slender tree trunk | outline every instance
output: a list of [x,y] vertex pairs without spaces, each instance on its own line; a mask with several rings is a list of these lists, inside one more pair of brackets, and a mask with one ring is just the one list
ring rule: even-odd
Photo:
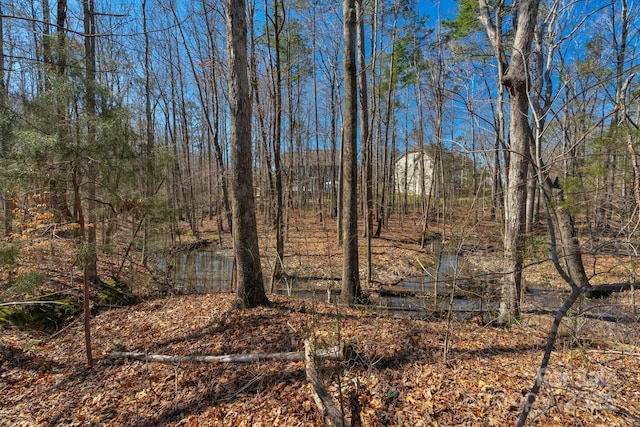
[[[170,89],[166,101],[167,106],[166,117],[166,134],[168,134],[168,140],[171,144],[172,162],[171,174],[172,178],[170,187],[170,191],[174,207],[181,211],[186,210],[186,199],[183,181],[183,172],[180,163],[179,151],[178,146],[179,142],[178,137],[178,115],[177,106],[178,102],[176,85],[177,79],[175,73],[175,68],[173,65],[169,67],[169,79]],[[168,57],[170,65],[174,63],[174,49],[178,48],[169,41],[168,50]]]
[[356,55],[356,15],[355,0],[343,0],[344,32],[344,84],[345,90],[344,101],[345,105],[343,127],[344,134],[343,141],[343,203],[342,221],[343,231],[343,267],[342,290],[341,297],[344,304],[353,305],[361,296],[358,255],[357,194],[357,78]]
[[[66,32],[67,0],[58,0],[56,25],[57,29],[56,38],[57,46],[56,79],[63,79],[65,75],[67,66],[67,39]],[[69,220],[73,218],[67,202],[65,182],[65,172],[57,170],[53,172],[49,181],[51,205],[59,216],[61,220]],[[56,131],[57,145],[62,148],[66,148],[69,142],[69,132],[67,120],[67,102],[62,94],[57,94],[56,104],[57,124]],[[57,160],[52,159],[53,163]]]
[[532,232],[535,221],[536,213],[537,190],[538,188],[537,184],[536,171],[534,167],[530,164],[528,173],[527,184],[526,193],[527,191],[526,199],[525,222],[525,233],[529,234]]
[[[178,67],[178,74],[180,90],[179,91],[180,99],[182,134],[181,140],[183,144],[184,171],[186,182],[182,184],[187,186],[184,190],[185,198],[185,206],[186,210],[185,214],[191,230],[196,238],[199,238],[199,230],[197,220],[197,210],[194,183],[194,176],[192,164],[191,147],[191,141],[192,137],[189,122],[189,113],[187,110],[187,101],[185,97],[185,90],[184,75],[182,67]],[[176,50],[178,64],[181,64],[180,49]]]
[[[428,157],[425,150],[423,106],[424,105],[422,88],[420,84],[421,80],[421,74],[417,66],[416,68],[417,85],[416,87],[418,123],[418,149],[421,154],[420,159],[419,171],[421,180],[419,189],[420,193],[420,204],[422,212],[422,218],[423,222],[422,227],[421,248],[424,248],[426,241],[426,235],[429,225],[429,217],[431,189],[433,185],[433,180],[434,164],[428,172],[425,167]],[[428,189],[426,183],[426,177],[427,173],[431,175],[429,182]],[[407,180],[408,165],[405,164],[405,183]]]
[[[5,82],[5,64],[4,41],[3,12],[1,2],[0,4],[0,156],[7,158],[10,151],[9,141],[10,137],[10,120],[9,111],[7,107],[8,97],[8,89]],[[6,187],[2,189],[3,201],[3,214],[4,236],[8,237],[12,233],[13,210],[13,203],[11,199],[9,191]]]
[[[97,144],[96,135],[96,50],[94,0],[83,0],[84,18],[85,66],[86,72],[85,81],[87,128],[87,145],[92,148]],[[87,189],[88,193],[87,208],[88,225],[87,234],[87,253],[85,263],[86,275],[90,284],[96,284],[100,282],[97,270],[97,246],[96,229],[97,225],[96,210],[96,169],[92,160],[88,158],[87,175],[88,180]]]
[[[332,161],[333,176],[332,193],[335,203],[334,208],[336,219],[336,228],[337,244],[341,246],[343,240],[342,229],[343,184],[342,186],[343,169],[342,165],[343,159],[343,151],[344,143],[341,144],[339,154],[337,150],[337,121],[338,107],[336,79],[332,79],[331,90],[331,139]],[[341,140],[344,141],[344,132],[341,127]],[[337,164],[336,159],[339,159],[339,164]]]
[[364,220],[365,236],[367,245],[366,258],[367,261],[365,283],[367,284],[371,283],[372,265],[371,254],[372,256],[371,242],[373,222],[372,168],[372,150],[371,139],[369,129],[369,118],[368,95],[365,47],[365,22],[364,0],[356,0],[357,16],[357,37],[358,59],[358,79],[360,92],[360,137],[363,155],[362,180],[362,184],[364,199]]
[[[389,67],[390,71],[389,80],[389,84],[386,96],[386,109],[384,123],[383,155],[382,158],[382,187],[380,193],[380,201],[377,214],[377,224],[375,236],[379,237],[387,218],[387,212],[392,201],[387,202],[387,198],[393,193],[393,170],[394,166],[393,161],[394,156],[393,149],[390,145],[394,143],[395,129],[393,128],[394,108],[393,104],[394,98],[396,64],[395,60],[398,12],[398,3],[396,2],[395,7],[396,11],[392,28],[391,43],[391,61]],[[390,131],[392,134],[390,138]]]
[[504,196],[503,192],[500,156],[501,147],[503,144],[504,139],[500,135],[504,135],[503,100],[503,96],[500,92],[498,96],[498,101],[497,110],[499,114],[498,122],[500,131],[496,133],[494,142],[493,153],[492,178],[491,199],[492,200],[490,219],[494,220],[498,217],[498,213],[504,210]]
[[[615,27],[611,28],[614,36],[616,55],[616,109],[617,113],[614,115],[615,125],[623,129],[623,132],[627,133],[626,138],[627,151],[629,153],[633,177],[632,181],[635,207],[638,217],[637,221],[640,223],[640,166],[632,129],[635,128],[636,134],[639,129],[638,124],[633,122],[628,114],[627,103],[627,94],[631,83],[636,74],[630,74],[625,68],[627,58],[628,40],[631,22],[627,0],[621,0],[620,23],[620,33],[617,37]],[[611,8],[615,8],[614,3]],[[613,16],[616,11],[612,11]],[[625,78],[625,73],[629,76]]]
[[[265,189],[263,182],[263,189],[262,194],[267,195],[275,194],[275,188],[274,177],[272,171],[273,170],[269,147],[269,139],[267,134],[266,113],[261,100],[257,70],[258,66],[255,42],[254,18],[255,10],[253,4],[250,6],[249,21],[251,54],[250,59],[250,82],[252,97],[252,105],[255,105],[257,113],[257,118],[260,137],[262,144],[261,148],[262,160],[266,165],[266,170],[264,174],[267,180]],[[266,218],[266,222],[271,221],[270,197],[264,197],[268,199],[266,203],[262,203]]]
[[[274,0],[274,14],[270,19],[272,23],[274,32],[274,40],[275,58],[274,69],[275,73],[274,96],[274,108],[273,149],[273,155],[275,174],[275,214],[276,256],[272,278],[274,280],[278,280],[282,277],[283,271],[284,247],[284,205],[281,157],[282,119],[282,77],[280,36],[284,25],[284,16],[281,16],[280,8],[284,13],[284,4],[279,0]],[[291,162],[293,157],[293,150],[289,149]],[[289,119],[290,127],[293,119],[291,113]]]
[[42,58],[44,62],[43,82],[42,83],[45,92],[48,92],[51,88],[51,75],[54,69],[51,47],[51,24],[50,20],[51,18],[49,0],[42,0],[43,26],[43,31],[42,50],[43,54]]
[[[443,123],[445,96],[445,71],[443,43],[440,28],[438,28],[437,38],[436,55],[435,62],[429,74],[431,78],[431,83],[429,86],[432,91],[434,115],[434,127],[435,149],[433,153],[433,165],[430,197],[432,195],[433,205],[436,215],[435,219],[439,223],[444,220],[444,206],[440,206],[444,201],[444,185],[445,187],[443,160]],[[443,239],[445,236],[446,229],[443,225]],[[424,179],[423,175],[420,179]]]
[[258,244],[253,178],[251,115],[251,107],[248,77],[246,5],[244,0],[225,0],[228,55],[230,116],[230,131],[232,174],[232,199],[234,255],[237,275],[236,306],[240,308],[248,308],[270,303],[265,293]]
[[[83,312],[84,316],[83,323],[84,327],[85,349],[87,361],[87,365],[91,367],[93,363],[90,323],[90,285],[88,273],[88,269],[86,267],[86,259],[84,260],[83,277]],[[74,196],[74,208],[77,212],[80,235],[83,240],[86,238],[86,227],[84,219],[84,214],[81,201],[80,186],[78,175],[77,166],[74,165],[72,173],[72,181]]]
[[[216,162],[220,177],[220,182],[222,193],[222,205],[224,210],[224,214],[229,230],[232,231],[232,216],[229,195],[229,188],[227,176],[227,168],[224,162],[223,151],[220,144],[220,103],[218,93],[218,76],[216,60],[219,56],[216,47],[216,40],[215,31],[212,27],[208,14],[205,20],[207,28],[207,33],[210,45],[213,50],[211,65],[213,116],[212,130],[213,134],[213,144]],[[205,6],[205,1],[203,0],[203,9]]]
[[[325,185],[327,181],[326,170],[326,166],[329,159],[326,155],[327,149],[323,150],[322,161],[320,154],[320,142],[319,113],[318,102],[313,102],[314,126],[314,136],[316,156],[317,180],[317,194],[318,208],[323,229],[326,230],[326,213],[324,209]],[[312,66],[313,92],[314,100],[318,100],[317,57],[317,50],[316,29],[317,25],[316,18],[316,6],[312,5],[313,12],[312,29]]]
[[[144,163],[145,165],[145,197],[151,197],[153,189],[153,168],[152,155],[154,147],[154,132],[153,117],[151,105],[150,50],[150,39],[147,26],[147,0],[142,0],[142,18],[144,42],[144,81],[145,103],[145,130],[146,142],[144,151],[145,155]],[[148,218],[145,218],[143,226],[143,249],[142,262],[145,267],[147,264],[148,240],[149,237],[148,226]]]

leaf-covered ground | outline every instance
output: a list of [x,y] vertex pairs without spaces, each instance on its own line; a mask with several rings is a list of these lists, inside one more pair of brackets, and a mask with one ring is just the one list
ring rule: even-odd
[[[304,338],[315,336],[320,347],[345,342],[354,347],[357,357],[348,363],[323,362],[320,376],[349,419],[355,410],[365,426],[496,426],[515,425],[526,394],[535,380],[553,310],[565,296],[550,263],[537,263],[533,253],[525,274],[528,287],[536,292],[525,297],[523,322],[504,330],[477,322],[389,316],[372,310],[359,310],[271,295],[274,306],[243,311],[231,310],[232,294],[187,295],[148,298],[136,306],[100,311],[92,320],[95,366],[86,368],[82,322],[78,318],[56,334],[9,328],[0,331],[0,426],[158,426],[165,425],[206,426],[316,426],[324,425],[312,398],[302,362],[263,362],[244,364],[189,364],[171,365],[102,357],[109,352],[124,351],[174,355],[211,355],[302,351]],[[539,397],[530,416],[530,426],[640,426],[640,329],[632,298],[628,293],[580,307],[582,317],[565,320]],[[285,263],[286,273],[332,283],[340,273],[341,255],[329,223],[324,229],[316,217],[291,217]],[[419,272],[430,258],[419,246],[420,221],[392,222],[373,243],[373,277],[376,283],[390,284]],[[62,256],[64,249],[46,241],[28,252],[41,271],[49,271],[51,279],[47,286],[80,289],[79,269],[72,267],[73,258]],[[469,232],[463,241],[448,243],[464,249],[466,257],[488,272],[498,268],[495,240]],[[588,264],[615,277],[624,262],[600,255]],[[272,239],[260,238],[265,271],[273,258]],[[110,258],[102,254],[100,269],[106,275],[120,264],[116,254]],[[228,239],[219,246],[228,250]],[[602,273],[596,279],[607,280]]]
[[[177,355],[301,351],[303,339],[313,334],[321,344],[331,345],[342,340],[355,346],[356,360],[347,365],[325,362],[321,375],[337,401],[342,401],[347,415],[351,410],[350,403],[356,395],[364,426],[407,425],[514,425],[525,394],[534,380],[546,335],[537,325],[522,325],[505,330],[463,321],[451,323],[405,318],[379,317],[376,313],[335,307],[325,303],[313,303],[273,296],[274,306],[246,311],[231,311],[232,295],[186,295],[148,301],[133,307],[110,310],[93,318],[95,367],[86,370],[82,327],[78,321],[55,337],[10,329],[1,332],[0,423],[13,426],[54,425],[113,425],[298,426],[323,425],[311,397],[302,362],[265,362],[246,364],[193,364],[171,365],[100,357],[115,350]],[[599,342],[598,347],[574,347],[566,335],[554,353],[544,386],[531,417],[531,425],[635,426],[640,424],[640,371],[638,351],[622,343]],[[444,342],[450,347],[444,360]]]

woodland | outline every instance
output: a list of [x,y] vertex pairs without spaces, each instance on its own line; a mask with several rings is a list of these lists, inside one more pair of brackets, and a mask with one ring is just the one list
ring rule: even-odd
[[[453,425],[640,426],[640,316],[636,301],[640,211],[640,110],[638,5],[632,0],[476,0],[442,1],[390,0],[142,0],[135,2],[92,0],[0,0],[0,425],[229,426],[444,426]],[[227,289],[218,291],[187,288],[178,264],[183,254],[212,253],[232,262]],[[406,284],[417,278],[430,281],[419,290]],[[446,275],[440,273],[444,260],[453,260]],[[385,305],[410,300],[412,308]]]

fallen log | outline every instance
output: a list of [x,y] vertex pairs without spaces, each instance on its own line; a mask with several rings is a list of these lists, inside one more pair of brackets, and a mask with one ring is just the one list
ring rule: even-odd
[[[124,358],[133,359],[150,362],[173,364],[184,363],[195,363],[199,362],[208,363],[247,363],[271,360],[296,361],[301,361],[305,360],[305,352],[262,353],[219,355],[198,355],[176,356],[130,352],[114,352],[106,354],[102,357],[110,359]],[[342,344],[341,345],[323,349],[316,350],[315,357],[336,360],[346,360],[348,357],[348,348]]]
[[312,396],[324,419],[329,421],[329,424],[338,427],[351,427],[349,423],[333,401],[330,395],[319,378],[315,364],[315,357],[317,357],[317,351],[315,352],[316,356],[314,357],[313,345],[309,340],[305,340],[305,350],[304,355],[306,375],[307,379],[312,385]]
[[632,283],[623,283],[605,284],[592,286],[586,290],[585,295],[588,298],[604,298],[608,297],[613,293],[626,291],[632,289],[632,287],[635,289],[640,289],[640,282],[636,282]]
[[67,301],[57,301],[53,300],[51,301],[39,300],[35,300],[33,301],[16,301],[12,302],[0,303],[0,307],[7,306],[13,306],[36,305],[57,304],[60,305],[67,305],[70,303]]

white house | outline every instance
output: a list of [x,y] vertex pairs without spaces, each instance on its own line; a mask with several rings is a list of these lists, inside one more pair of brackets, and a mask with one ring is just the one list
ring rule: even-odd
[[416,150],[407,152],[398,158],[395,165],[395,180],[397,192],[401,194],[418,195],[422,195],[423,190],[427,195],[430,191],[434,167],[434,163],[431,155],[422,151]]

